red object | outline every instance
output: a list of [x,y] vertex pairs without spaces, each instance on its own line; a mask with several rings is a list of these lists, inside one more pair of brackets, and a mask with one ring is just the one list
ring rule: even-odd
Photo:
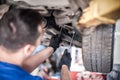
[[79,73],[81,72],[71,72],[71,76],[72,80],[106,80],[106,75],[100,73],[94,72],[85,72]]
[[77,80],[77,74],[80,72],[71,72],[71,76],[72,80]]
[[[74,72],[74,71],[70,73],[72,79],[70,80],[106,80],[106,75],[104,74],[99,73],[95,72]],[[54,77],[50,77],[50,78],[46,80],[60,80],[60,78]]]
[[50,78],[46,80],[61,80],[59,78],[55,77],[50,77]]

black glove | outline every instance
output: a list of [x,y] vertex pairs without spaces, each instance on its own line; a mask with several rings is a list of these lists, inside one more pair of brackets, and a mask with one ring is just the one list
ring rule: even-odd
[[68,69],[70,69],[71,61],[72,59],[70,54],[66,48],[64,52],[64,53],[61,59],[58,67],[58,71],[60,71],[62,67],[63,63],[64,64],[68,66]]
[[56,35],[52,36],[49,46],[53,47],[54,49],[54,51],[58,48],[60,43],[62,42],[61,35]]

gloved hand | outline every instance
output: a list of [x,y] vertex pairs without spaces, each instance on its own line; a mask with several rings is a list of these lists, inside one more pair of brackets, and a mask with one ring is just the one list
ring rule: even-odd
[[68,67],[68,69],[70,69],[71,61],[72,59],[70,54],[66,48],[64,52],[64,53],[60,61],[58,68],[59,72],[61,69],[63,64],[67,65]]
[[52,36],[49,46],[53,47],[54,49],[54,51],[58,48],[60,43],[62,42],[61,35],[61,34],[57,35]]

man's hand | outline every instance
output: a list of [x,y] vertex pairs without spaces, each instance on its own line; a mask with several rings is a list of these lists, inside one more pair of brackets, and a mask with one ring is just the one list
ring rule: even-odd
[[67,49],[65,49],[64,53],[61,59],[59,64],[58,69],[61,70],[62,66],[63,65],[67,65],[68,67],[68,69],[70,69],[71,61],[71,59],[72,61],[71,56]]
[[72,80],[70,73],[70,72],[67,65],[62,65],[61,74],[61,80]]
[[48,73],[48,69],[49,68],[45,67],[43,69],[38,72],[38,76],[42,77],[43,79],[48,80],[49,78]]
[[60,43],[61,43],[62,39],[61,40],[61,35],[56,35],[52,36],[49,46],[52,47],[53,47],[54,51],[58,48]]

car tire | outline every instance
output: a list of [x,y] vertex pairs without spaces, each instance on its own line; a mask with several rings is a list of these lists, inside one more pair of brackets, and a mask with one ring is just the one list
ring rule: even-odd
[[103,24],[98,26],[97,26],[95,30],[90,34],[88,35],[84,35],[82,38],[82,47],[83,51],[82,49],[83,57],[83,62],[86,70],[94,72],[109,73],[111,71],[113,63],[113,46],[114,28],[115,28],[114,25],[110,24],[112,25]]

